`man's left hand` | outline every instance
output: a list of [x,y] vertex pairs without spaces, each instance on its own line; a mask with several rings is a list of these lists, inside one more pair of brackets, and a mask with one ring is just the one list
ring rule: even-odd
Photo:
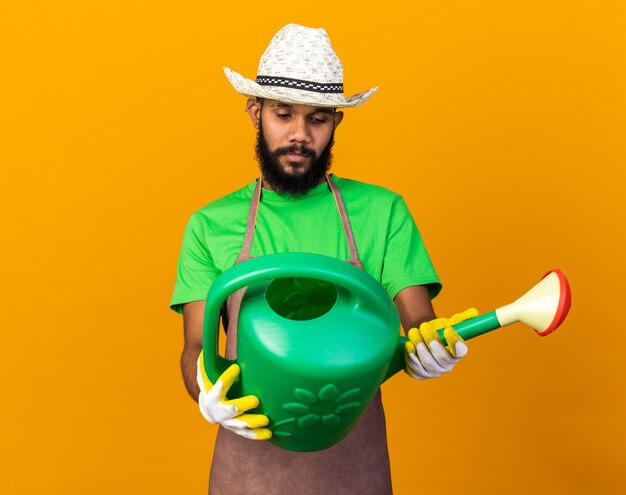
[[[425,379],[438,377],[445,373],[449,372],[460,359],[467,354],[467,346],[462,339],[451,326],[479,315],[475,308],[471,308],[461,313],[456,314],[450,318],[440,318],[423,323],[417,328],[410,329],[408,333],[409,340],[405,343],[405,359],[406,365],[405,372],[415,379]],[[437,331],[444,328],[444,336],[449,346],[444,347]]]

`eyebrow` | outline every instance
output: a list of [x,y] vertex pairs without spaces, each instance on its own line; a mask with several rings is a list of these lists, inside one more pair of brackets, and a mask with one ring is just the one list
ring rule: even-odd
[[[331,115],[335,113],[333,108],[325,107],[315,107],[312,113],[322,113],[329,114]],[[283,102],[274,102],[273,106],[276,108],[285,108],[289,109],[293,108],[293,105]]]

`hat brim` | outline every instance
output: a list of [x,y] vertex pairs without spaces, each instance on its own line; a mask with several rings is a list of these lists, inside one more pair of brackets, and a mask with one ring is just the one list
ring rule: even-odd
[[249,79],[224,66],[224,71],[227,78],[236,91],[245,96],[271,99],[287,103],[310,105],[335,108],[347,108],[359,106],[369,99],[375,92],[379,88],[375,87],[365,91],[346,98],[342,94],[334,93],[321,93],[284,87],[274,86],[263,86]]

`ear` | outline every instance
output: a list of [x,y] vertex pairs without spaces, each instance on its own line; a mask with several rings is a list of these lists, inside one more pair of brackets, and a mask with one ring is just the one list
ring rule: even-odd
[[340,123],[342,122],[344,115],[345,114],[341,111],[336,111],[333,115],[334,121],[334,125],[333,130],[337,128]]
[[255,98],[249,98],[246,103],[246,111],[250,117],[253,124],[255,128],[258,128],[261,118],[261,103]]

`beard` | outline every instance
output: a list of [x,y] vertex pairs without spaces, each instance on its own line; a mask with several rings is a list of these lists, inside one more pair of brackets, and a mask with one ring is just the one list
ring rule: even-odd
[[[331,151],[334,144],[334,132],[329,142],[319,156],[311,149],[303,145],[294,144],[271,151],[268,146],[263,133],[262,123],[257,133],[256,156],[264,178],[279,195],[290,198],[298,198],[303,196],[311,189],[321,183],[325,175],[330,168],[332,157]],[[278,160],[282,156],[294,152],[302,154],[310,159],[310,167],[300,174],[290,174],[285,172]]]

